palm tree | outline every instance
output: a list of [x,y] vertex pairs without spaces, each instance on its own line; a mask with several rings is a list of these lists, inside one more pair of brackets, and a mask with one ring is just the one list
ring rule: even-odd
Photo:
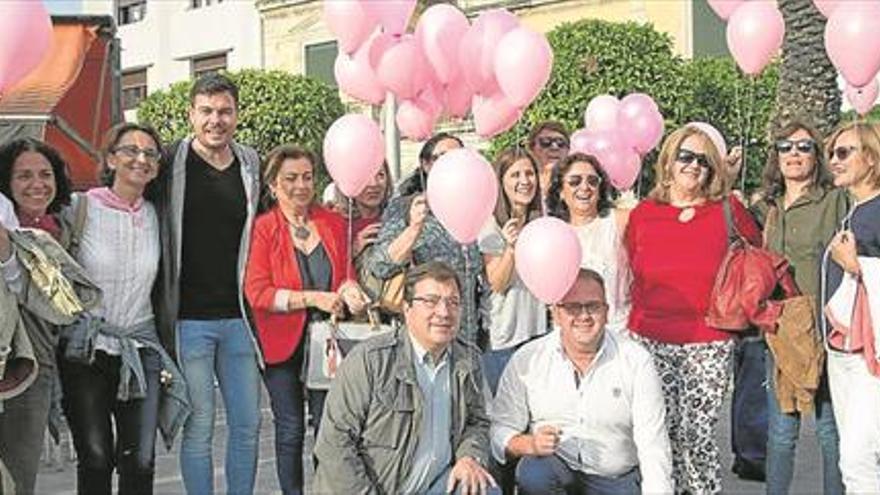
[[812,0],[779,0],[779,6],[784,18],[786,27],[777,97],[776,117],[770,120],[771,132],[794,117],[810,120],[822,133],[828,133],[837,125],[840,119],[841,92],[837,82],[837,71],[833,66],[826,53],[824,43],[824,32],[826,20],[814,6]]

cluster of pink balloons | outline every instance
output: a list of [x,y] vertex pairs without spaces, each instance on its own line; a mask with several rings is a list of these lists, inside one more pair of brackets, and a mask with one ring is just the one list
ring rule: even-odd
[[785,31],[784,19],[774,0],[708,0],[709,5],[719,17],[727,21],[726,37],[729,50],[740,68],[747,74],[753,76],[759,74],[781,48]]
[[642,93],[633,93],[620,100],[611,95],[600,95],[590,101],[585,112],[585,128],[572,133],[570,148],[572,152],[580,152],[593,155],[597,158],[608,175],[613,186],[619,190],[631,189],[638,177],[641,169],[641,157],[657,146],[662,137],[664,129],[664,119],[652,97]]
[[389,91],[400,100],[396,121],[403,135],[418,140],[428,138],[441,115],[461,118],[473,111],[477,133],[489,138],[510,128],[521,117],[522,109],[532,102],[549,80],[553,56],[545,36],[521,26],[516,16],[503,9],[485,11],[471,24],[461,11],[449,4],[434,4],[422,14],[413,33],[405,33],[416,0],[324,0],[324,20],[338,39],[341,50],[334,67],[336,80],[342,90],[353,97],[372,105],[381,104]]
[[877,76],[880,71],[880,2],[873,0],[813,0],[818,10],[828,18],[825,30],[825,43],[826,51],[831,61],[847,82],[845,95],[857,112],[864,115],[872,108],[877,98]]
[[38,66],[50,49],[53,40],[51,19],[41,0],[3,0],[0,4],[0,96],[23,79]]

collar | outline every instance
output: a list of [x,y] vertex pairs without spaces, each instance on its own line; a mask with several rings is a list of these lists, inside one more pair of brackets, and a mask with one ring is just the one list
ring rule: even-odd
[[[612,332],[606,327],[604,330],[603,337],[596,354],[589,368],[593,367],[598,363],[610,352],[609,350],[613,344]],[[561,330],[557,327],[552,331],[550,340],[548,343],[556,354],[564,361],[569,363],[576,369],[573,363],[566,353],[561,341]]]
[[106,207],[116,210],[134,214],[140,211],[144,203],[143,197],[140,197],[132,204],[120,197],[109,187],[102,187],[92,189],[87,192],[87,196],[96,200]]
[[414,355],[413,356],[414,360],[417,364],[420,363],[428,364],[435,367],[441,363],[446,362],[449,358],[449,347],[446,348],[438,361],[434,362],[433,358],[429,351],[419,344],[410,331],[407,331],[407,335],[411,343]]

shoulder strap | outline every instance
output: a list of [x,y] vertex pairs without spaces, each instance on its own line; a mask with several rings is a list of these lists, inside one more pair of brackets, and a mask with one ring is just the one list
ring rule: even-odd
[[74,212],[73,224],[67,249],[69,253],[72,257],[76,258],[80,246],[85,225],[87,219],[88,199],[84,193],[78,196]]
[[722,201],[728,240],[728,245],[733,243],[740,237],[736,227],[729,196],[725,196]]

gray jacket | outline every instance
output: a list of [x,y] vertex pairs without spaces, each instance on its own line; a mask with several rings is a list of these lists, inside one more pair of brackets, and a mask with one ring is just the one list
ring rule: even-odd
[[[320,432],[316,442],[315,454],[319,461],[312,492],[320,494],[397,494],[409,475],[416,449],[424,405],[413,362],[413,349],[405,327],[394,332],[375,337],[358,345],[344,360],[327,397]],[[485,408],[478,354],[474,347],[456,339],[451,348],[452,429],[450,437],[455,461],[468,455],[485,466],[489,455],[489,422]]]
[[[180,298],[180,282],[182,251],[182,232],[187,158],[192,138],[186,138],[171,146],[166,157],[171,169],[158,189],[158,197],[155,203],[160,226],[161,256],[159,275],[153,294],[157,328],[165,348],[171,352],[176,351],[176,331]],[[249,329],[261,368],[263,364],[261,351],[248,319],[248,312],[243,291],[244,276],[251,238],[252,225],[257,212],[260,193],[260,157],[254,149],[234,142],[230,145],[241,166],[242,180],[247,201],[247,216],[240,243],[238,261],[239,304],[242,316]]]

